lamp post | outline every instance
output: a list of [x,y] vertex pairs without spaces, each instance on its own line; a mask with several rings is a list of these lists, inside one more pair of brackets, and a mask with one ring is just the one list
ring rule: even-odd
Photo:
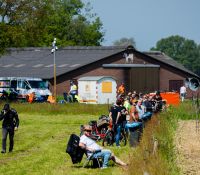
[[54,41],[52,43],[52,48],[51,53],[53,53],[54,57],[53,56],[54,60],[53,59],[54,63],[54,93],[55,103],[56,101],[56,97],[57,99],[56,92],[56,65],[55,58],[56,54],[55,54],[57,49],[58,49],[56,45],[56,38],[54,38]]

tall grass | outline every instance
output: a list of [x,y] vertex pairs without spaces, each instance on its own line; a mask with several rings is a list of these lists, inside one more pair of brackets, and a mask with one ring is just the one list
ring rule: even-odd
[[159,114],[153,116],[151,120],[146,123],[144,131],[139,145],[133,152],[131,156],[129,172],[130,175],[142,175],[146,173],[150,175],[175,175],[179,174],[179,170],[175,163],[175,146],[173,141],[177,123],[177,117],[180,113],[177,113],[175,108],[167,110],[169,112],[163,112]]
[[196,106],[195,101],[187,100],[188,101],[184,101],[184,103],[181,103],[178,107],[178,108],[173,109],[174,113],[175,116],[176,114],[176,118],[183,120],[194,120],[196,117]]
[[[146,173],[150,175],[179,175],[180,171],[176,164],[176,148],[174,142],[174,138],[178,122],[178,120],[192,120],[196,119],[196,109],[194,103],[191,101],[187,101],[182,103],[177,107],[171,107],[165,112],[159,113],[158,115],[154,115],[152,118],[147,124],[142,135],[142,138],[138,147],[132,151],[130,162],[129,175],[142,175]],[[156,145],[158,145],[156,151],[154,150]]]

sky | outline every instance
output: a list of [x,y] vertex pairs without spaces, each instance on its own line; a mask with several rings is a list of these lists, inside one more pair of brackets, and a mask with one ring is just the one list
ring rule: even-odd
[[151,48],[156,46],[157,41],[163,38],[166,38],[173,35],[178,35],[186,38],[195,41],[195,43],[200,44],[200,0],[82,0],[91,3],[92,12],[97,14],[100,18],[103,24],[103,32],[106,32],[104,37],[105,41],[101,44],[104,46],[109,46],[113,45],[113,42],[120,39],[124,37],[129,38],[134,38],[136,45],[136,49],[140,51],[147,51]]

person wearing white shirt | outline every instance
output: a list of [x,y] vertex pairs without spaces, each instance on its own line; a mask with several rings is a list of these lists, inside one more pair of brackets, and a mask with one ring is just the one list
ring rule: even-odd
[[110,159],[114,161],[116,163],[122,166],[127,166],[127,164],[122,161],[113,154],[110,150],[104,149],[100,146],[92,139],[90,137],[92,129],[91,126],[87,125],[85,125],[84,128],[84,133],[80,138],[79,145],[81,148],[86,150],[87,154],[88,157],[92,155],[93,155],[94,158],[99,157],[101,157],[103,159],[103,163],[102,168],[106,168],[108,167],[108,163]]
[[180,91],[180,95],[182,103],[183,102],[185,98],[186,94],[186,88],[183,84],[183,86],[181,86]]

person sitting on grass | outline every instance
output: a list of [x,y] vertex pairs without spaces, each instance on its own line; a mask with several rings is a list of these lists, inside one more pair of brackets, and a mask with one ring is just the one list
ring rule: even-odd
[[90,125],[85,125],[84,128],[84,133],[80,138],[79,145],[82,149],[86,150],[87,156],[88,157],[92,155],[95,158],[99,157],[102,158],[103,162],[102,168],[106,168],[108,167],[108,163],[110,159],[114,161],[117,164],[123,166],[127,166],[127,164],[122,161],[113,154],[110,150],[104,149],[100,146],[93,140],[90,137],[92,129]]

